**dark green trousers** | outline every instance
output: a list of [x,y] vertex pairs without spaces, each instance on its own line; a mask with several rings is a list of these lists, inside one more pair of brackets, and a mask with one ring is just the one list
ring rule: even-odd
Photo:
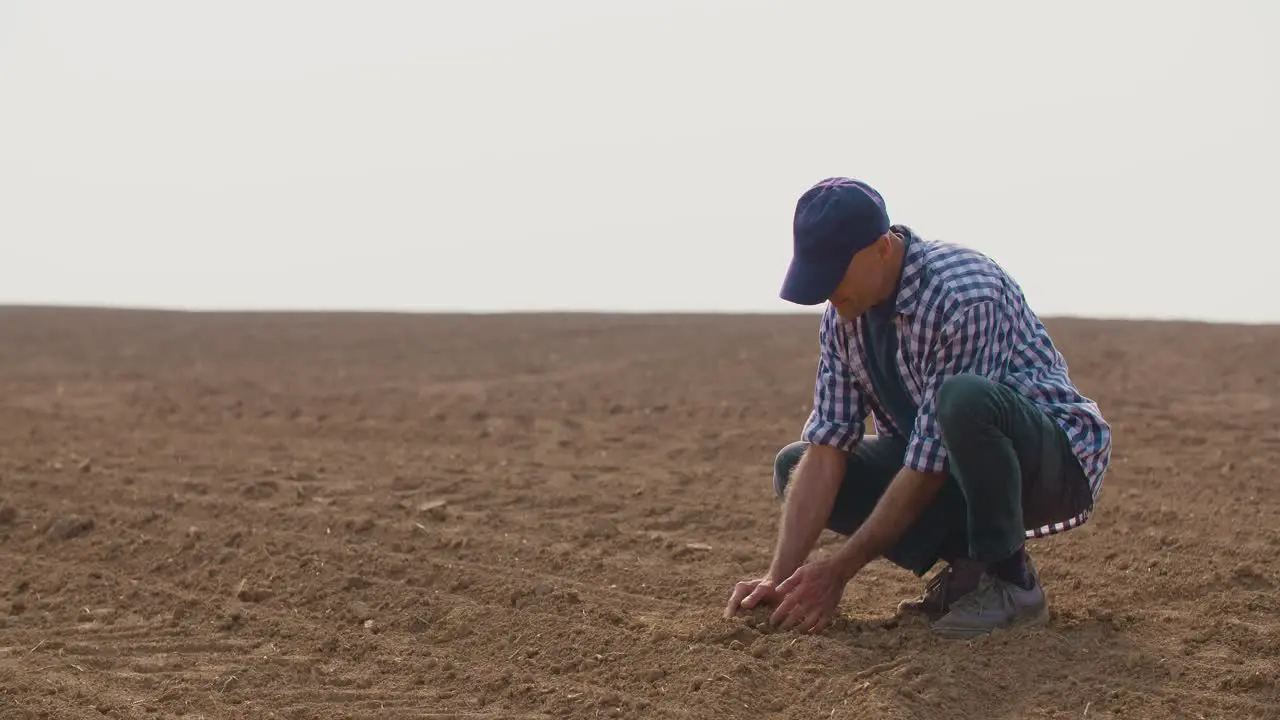
[[[939,560],[966,556],[985,563],[1008,557],[1024,544],[1026,529],[1070,518],[1093,503],[1087,481],[1064,432],[1035,405],[1010,388],[975,375],[959,375],[948,379],[940,388],[937,400],[937,418],[948,457],[948,477],[938,494],[886,555],[887,560],[923,576]],[[863,523],[902,466],[907,445],[904,439],[868,435],[849,455],[844,478],[826,525],[836,533],[850,535]],[[808,446],[796,441],[777,454],[773,479],[777,496],[783,497],[792,472]]]

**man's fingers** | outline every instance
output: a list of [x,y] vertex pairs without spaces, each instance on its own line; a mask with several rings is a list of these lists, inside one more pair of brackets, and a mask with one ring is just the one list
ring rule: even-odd
[[801,581],[800,571],[798,570],[787,578],[780,584],[777,587],[778,592],[785,594],[791,592]]
[[739,608],[750,609],[754,607],[772,593],[774,589],[771,583],[745,581],[737,584],[726,609],[725,616],[730,618]]
[[784,631],[789,631],[801,629],[812,612],[810,608],[803,606],[796,606],[790,613],[788,617],[784,622],[781,629]]
[[825,631],[832,621],[834,617],[832,614],[828,614],[821,619],[821,620],[813,630],[813,634],[820,634]]
[[829,615],[823,611],[816,611],[806,618],[797,629],[799,632],[808,633],[820,633],[827,623],[829,619]]
[[793,593],[786,596],[775,610],[770,619],[770,623],[776,627],[783,627],[791,618],[791,614],[798,604],[799,600],[797,595]]
[[747,582],[738,582],[725,609],[725,617],[728,618],[733,616],[741,603],[752,593],[753,589],[751,583]]
[[741,605],[747,609],[752,609],[762,600],[773,591],[773,586],[763,582],[755,586],[754,590],[743,599]]
[[795,630],[796,633],[804,633],[806,628],[812,623],[813,612],[796,612],[795,617],[791,619],[791,623],[787,626],[786,630]]

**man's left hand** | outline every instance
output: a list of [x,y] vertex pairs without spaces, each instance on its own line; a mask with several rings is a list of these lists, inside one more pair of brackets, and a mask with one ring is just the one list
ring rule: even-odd
[[803,633],[823,631],[834,617],[847,580],[832,561],[824,559],[809,563],[801,567],[776,588],[776,593],[784,597],[770,618],[770,624],[784,631],[795,630]]

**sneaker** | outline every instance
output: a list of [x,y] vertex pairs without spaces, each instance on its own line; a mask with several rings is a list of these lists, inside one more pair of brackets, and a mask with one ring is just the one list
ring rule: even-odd
[[926,585],[924,593],[919,597],[901,601],[898,606],[899,613],[922,615],[932,620],[937,620],[947,613],[954,601],[976,589],[986,566],[968,558],[959,558],[932,577]]
[[1032,588],[1026,589],[984,572],[976,589],[953,602],[949,611],[932,625],[935,632],[944,637],[952,639],[968,639],[986,635],[997,629],[1041,625],[1049,620],[1046,597],[1035,569],[1028,558],[1028,570],[1032,579]]

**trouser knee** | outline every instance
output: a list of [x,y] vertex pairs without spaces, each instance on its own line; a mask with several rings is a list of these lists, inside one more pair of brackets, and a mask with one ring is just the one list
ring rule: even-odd
[[773,482],[776,495],[781,499],[784,495],[791,475],[804,453],[807,445],[802,441],[798,441],[785,446],[775,457],[773,477]]
[[975,374],[961,373],[947,378],[939,387],[936,400],[938,425],[944,437],[974,429],[991,423],[995,419],[998,385],[993,381]]

